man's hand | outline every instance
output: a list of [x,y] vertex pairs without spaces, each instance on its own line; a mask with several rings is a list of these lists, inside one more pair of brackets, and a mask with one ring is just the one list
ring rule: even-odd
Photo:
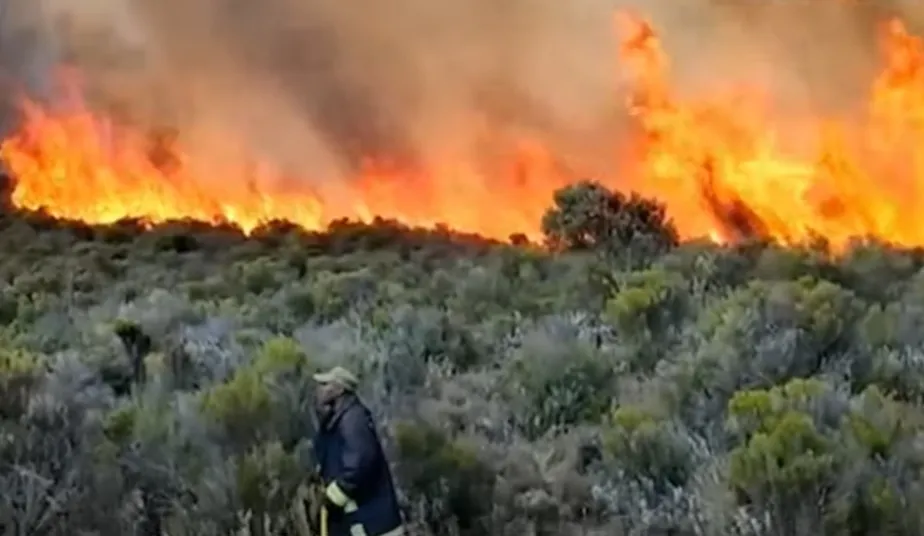
[[332,481],[323,489],[323,504],[332,515],[337,516],[341,515],[345,512],[349,512],[356,509],[356,505],[341,489],[336,481]]

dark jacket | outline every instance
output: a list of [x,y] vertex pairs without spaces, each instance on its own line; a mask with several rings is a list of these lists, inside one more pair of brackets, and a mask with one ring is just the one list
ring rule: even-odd
[[370,413],[354,394],[346,394],[335,403],[332,409],[322,417],[319,430],[314,442],[315,452],[328,497],[334,497],[334,502],[348,502],[342,507],[329,505],[329,536],[348,536],[358,533],[356,525],[361,525],[367,536],[400,534],[402,520],[390,470]]

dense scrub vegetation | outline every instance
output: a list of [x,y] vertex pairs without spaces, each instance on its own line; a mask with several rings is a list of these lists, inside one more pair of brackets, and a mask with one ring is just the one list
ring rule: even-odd
[[414,535],[706,535],[921,534],[924,493],[924,254],[864,241],[837,258],[820,245],[794,250],[754,241],[733,247],[679,242],[659,205],[584,182],[559,192],[542,223],[550,248],[531,247],[519,236],[506,245],[444,231],[418,231],[382,220],[366,226],[339,221],[324,233],[311,233],[277,222],[246,238],[234,229],[180,221],[145,231],[138,221],[95,227],[10,211],[0,219],[0,529],[3,535],[311,535],[315,504],[310,446],[313,427],[310,372],[336,363],[349,365],[364,378],[363,397],[380,419]]

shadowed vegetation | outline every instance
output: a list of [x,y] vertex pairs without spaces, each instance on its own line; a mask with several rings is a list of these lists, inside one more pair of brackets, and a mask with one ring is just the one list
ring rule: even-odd
[[379,418],[408,518],[422,535],[708,535],[921,534],[924,460],[924,253],[861,241],[837,259],[818,246],[786,249],[756,240],[725,247],[705,242],[680,243],[661,205],[584,182],[558,192],[542,224],[550,248],[527,244],[521,235],[504,244],[448,231],[411,229],[394,222],[336,222],[323,232],[309,232],[275,221],[247,237],[231,227],[179,221],[149,228],[134,220],[99,227],[55,220],[43,214],[6,211],[0,222],[0,535],[314,535],[311,372],[339,363],[354,368],[364,380],[361,395]]

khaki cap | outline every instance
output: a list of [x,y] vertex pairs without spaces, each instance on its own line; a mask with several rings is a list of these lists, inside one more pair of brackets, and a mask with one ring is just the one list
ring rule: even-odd
[[355,391],[359,383],[358,378],[351,372],[343,367],[337,366],[326,372],[315,374],[313,377],[315,381],[321,384],[325,384],[334,383],[339,385],[348,391]]

